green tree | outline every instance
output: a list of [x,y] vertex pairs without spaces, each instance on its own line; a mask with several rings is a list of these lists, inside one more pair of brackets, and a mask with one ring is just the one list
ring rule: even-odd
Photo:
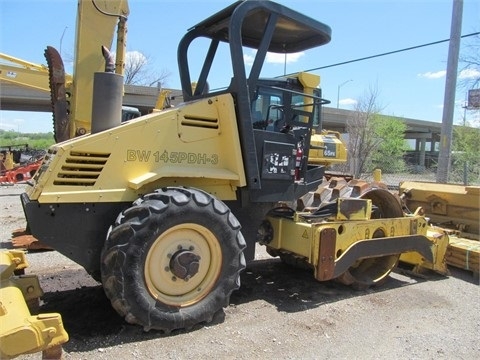
[[467,122],[467,126],[455,126],[453,132],[452,146],[453,152],[450,176],[450,181],[471,184],[478,184],[480,181],[480,129],[469,126]]
[[55,143],[54,138],[52,132],[46,133],[21,133],[13,131],[8,131],[0,130],[0,147],[22,147],[27,144],[30,149],[45,150]]
[[348,136],[348,159],[350,172],[355,178],[359,178],[363,173],[372,171],[375,168],[379,168],[386,172],[402,171],[404,167],[403,154],[406,148],[406,143],[404,139],[404,134],[406,127],[405,123],[398,118],[382,115],[381,114],[382,107],[378,104],[378,89],[372,86],[360,99],[357,103],[352,118],[348,120],[346,128]]
[[404,138],[404,134],[406,130],[406,126],[403,120],[397,118],[384,116],[376,116],[373,120],[373,127],[374,135],[378,142],[377,148],[372,152],[371,161],[369,161],[369,171],[371,171],[375,168],[380,168],[383,172],[390,173],[401,172],[405,170],[405,163],[402,156],[408,147]]

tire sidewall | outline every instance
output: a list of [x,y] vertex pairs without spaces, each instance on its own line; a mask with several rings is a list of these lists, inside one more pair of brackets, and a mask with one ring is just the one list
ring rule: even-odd
[[[151,328],[162,328],[162,324],[168,324],[167,329],[190,327],[198,323],[211,320],[213,314],[228,304],[229,297],[232,290],[238,287],[237,283],[239,271],[242,267],[240,243],[237,238],[242,237],[239,224],[231,221],[232,214],[223,203],[213,198],[205,204],[195,200],[193,194],[188,202],[179,204],[171,200],[166,207],[162,200],[152,199],[147,199],[137,205],[151,209],[161,209],[161,211],[150,211],[150,216],[142,221],[141,227],[133,221],[131,226],[134,230],[134,235],[130,239],[124,256],[122,265],[113,270],[117,279],[121,279],[118,290],[122,293],[123,308],[128,310],[128,314],[122,314],[128,318],[134,318],[136,323],[149,327],[144,324],[153,324]],[[193,223],[204,227],[210,231],[216,239],[221,250],[222,257],[220,271],[209,293],[192,305],[181,307],[166,304],[154,298],[148,289],[145,277],[145,264],[149,252],[160,236],[172,227],[188,223]]]

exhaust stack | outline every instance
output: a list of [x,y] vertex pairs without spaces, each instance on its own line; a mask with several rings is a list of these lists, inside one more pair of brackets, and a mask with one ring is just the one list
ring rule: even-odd
[[92,134],[113,128],[121,124],[122,112],[123,88],[123,76],[118,74],[114,73],[115,69],[114,56],[106,47],[102,46],[102,52],[106,61],[105,72],[98,72],[94,73],[93,93],[91,132]]

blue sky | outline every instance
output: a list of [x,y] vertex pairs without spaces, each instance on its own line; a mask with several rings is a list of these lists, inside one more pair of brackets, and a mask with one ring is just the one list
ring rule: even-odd
[[[432,42],[449,38],[452,12],[453,0],[393,1],[385,0],[329,1],[313,0],[276,0],[280,3],[323,22],[332,27],[332,42],[322,47],[310,50],[291,59],[286,66],[287,73],[310,69]],[[368,60],[316,71],[322,78],[323,95],[332,102],[331,106],[352,109],[356,101],[372,87],[376,87],[379,94],[379,102],[385,114],[430,121],[441,122],[445,87],[445,74],[448,52],[448,42],[440,44]],[[187,29],[233,2],[221,0],[196,1],[166,0],[130,0],[129,7],[127,51],[137,51],[147,55],[151,62],[150,68],[171,73],[165,86],[180,89],[176,58],[177,44]],[[35,63],[45,64],[44,49],[48,44],[60,50],[65,60],[73,59],[77,0],[0,0],[0,52]],[[0,129],[11,129],[23,132],[46,132],[52,130],[51,114],[45,113],[0,111]],[[480,0],[464,0],[462,35],[480,31]],[[273,60],[264,65],[262,76],[276,76],[284,73],[284,63]],[[227,84],[230,74],[217,73],[209,85],[214,88]],[[458,110],[465,98],[465,89],[457,89]],[[458,124],[464,111],[456,111],[454,122]],[[71,68],[66,60],[67,71]]]

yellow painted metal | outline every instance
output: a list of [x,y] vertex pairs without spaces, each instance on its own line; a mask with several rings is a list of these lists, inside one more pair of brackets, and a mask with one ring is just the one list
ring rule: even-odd
[[460,231],[460,236],[468,238],[480,239],[480,186],[469,186],[450,184],[444,184],[421,182],[405,181],[400,184],[399,194],[404,194],[404,200],[408,208],[412,210],[421,207],[434,225],[450,228]]
[[37,298],[43,294],[36,276],[15,276],[14,271],[23,269],[28,266],[24,252],[18,249],[0,252],[0,346],[0,359],[10,359],[22,354],[44,351],[55,348],[68,341],[68,335],[64,329],[62,320],[60,315],[56,313],[50,313],[35,315],[31,315],[27,305],[27,301]]
[[159,91],[159,93],[155,106],[156,107],[152,110],[155,112],[163,110],[169,107],[169,102],[168,97],[172,91],[171,90],[167,90],[163,89]]
[[372,212],[372,202],[370,199],[340,198],[338,201],[336,220],[369,220]]
[[[297,75],[300,82],[303,86],[303,92],[307,95],[311,96],[305,96],[303,101],[305,105],[314,103],[314,99],[311,97],[314,93],[314,91],[320,84],[320,76],[310,73],[302,72]],[[301,110],[312,112],[315,108],[312,106],[305,106]],[[300,117],[300,121],[308,122],[308,119],[305,117]]]
[[0,63],[0,81],[3,81],[21,86],[43,91],[49,91],[48,68],[45,66],[32,63],[1,53],[0,54],[0,59],[6,60],[9,63]]
[[287,251],[303,257],[314,269],[316,274],[319,261],[319,253],[321,241],[321,233],[326,229],[333,229],[336,235],[335,252],[334,262],[339,261],[340,257],[349,251],[352,246],[359,242],[377,238],[376,234],[380,233],[387,237],[393,238],[408,235],[424,235],[431,243],[431,248],[435,257],[435,264],[428,264],[420,256],[410,259],[413,263],[421,267],[433,268],[435,270],[444,270],[442,265],[446,248],[445,238],[439,237],[437,233],[430,232],[426,219],[419,215],[408,217],[337,221],[326,221],[318,223],[307,223],[279,217],[267,217],[273,228],[273,240],[267,244],[268,248]]
[[236,198],[236,189],[246,185],[246,183],[234,105],[231,95],[225,94],[154,113],[130,121],[112,129],[91,135],[76,138],[67,142],[56,144],[47,154],[44,164],[35,176],[36,185],[28,190],[30,199],[48,203],[67,203],[133,201],[141,194],[148,193],[162,186],[171,185],[194,186],[205,190],[223,200],[232,200]]
[[442,274],[448,274],[446,259],[446,254],[449,242],[449,237],[446,232],[441,229],[433,227],[428,227],[427,232],[427,236],[432,244],[432,249],[434,256],[434,261],[433,263],[426,260],[419,254],[415,252],[403,253],[400,257],[400,261],[406,263],[411,264],[415,266],[414,270],[419,272],[423,269],[430,269]]
[[[343,163],[347,161],[347,152],[346,147],[341,138],[340,133],[332,131],[323,130],[320,132],[316,132],[312,129],[312,133],[308,158],[309,163],[314,164],[329,165],[339,163]],[[304,97],[303,101],[305,105],[314,103],[314,99],[310,96],[314,95],[314,91],[320,84],[320,76],[311,73],[301,72],[290,76],[298,79],[303,86],[303,92],[307,95],[311,95]],[[310,112],[315,108],[311,106],[306,106],[301,109]],[[308,121],[304,116],[303,121]],[[300,122],[303,119],[300,116]]]
[[6,170],[10,170],[14,168],[15,164],[13,160],[13,153],[9,151],[7,151],[4,156],[3,152],[1,155],[1,158],[6,157],[3,159],[3,164]]
[[[220,275],[222,264],[222,251],[218,240],[210,230],[197,224],[186,223],[171,228],[157,238],[151,247],[147,255],[144,273],[147,287],[152,296],[163,303],[175,306],[187,307],[196,303],[208,295]],[[174,275],[170,266],[170,260],[175,253],[182,249],[187,250],[199,257],[199,271],[190,278],[182,279]]]
[[[325,165],[330,165],[340,163],[345,163],[347,160],[347,149],[341,138],[341,134],[339,132],[323,130],[319,133],[313,133],[311,139],[311,146],[309,153],[308,162],[312,164]],[[334,151],[330,148],[333,147]]]
[[[11,83],[20,86],[48,92],[50,92],[48,67],[44,65],[32,63],[0,52],[0,58],[7,61],[4,63],[0,63],[0,83],[3,81]],[[66,79],[67,83],[71,83],[72,79],[71,75],[66,74]]]
[[[323,130],[317,134],[313,129],[312,132],[308,159],[308,163],[317,164],[329,165],[337,163],[344,163],[347,159],[347,154],[346,147],[341,138],[340,133],[332,131]],[[301,72],[292,76],[297,78],[303,86],[303,91],[306,95],[303,100],[304,104],[313,104],[314,100],[310,95],[314,95],[314,91],[320,84],[320,76],[311,73]],[[301,110],[311,111],[315,108],[311,106],[306,106]],[[332,149],[332,144],[335,150],[334,152]],[[325,146],[327,142],[329,145]]]
[[[112,51],[113,37],[120,17],[126,17],[129,13],[127,0],[98,1],[85,1],[79,0],[77,17],[74,80],[69,90],[70,94],[70,109],[73,119],[73,123],[70,127],[71,137],[74,137],[79,129],[83,129],[89,133],[91,126],[92,101],[93,89],[93,73],[98,72],[103,72],[105,68],[105,62],[101,50],[102,44]],[[118,36],[121,45],[117,50],[117,71],[123,71],[123,58],[125,39],[125,33]],[[124,29],[126,33],[125,25],[120,24]]]

